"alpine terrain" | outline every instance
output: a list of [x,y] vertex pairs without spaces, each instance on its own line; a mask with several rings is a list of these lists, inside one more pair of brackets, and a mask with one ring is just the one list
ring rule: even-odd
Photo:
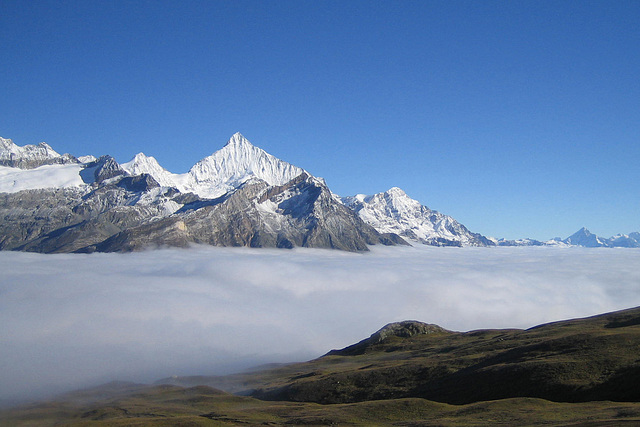
[[491,246],[574,245],[592,247],[640,247],[640,232],[616,236],[606,239],[593,235],[585,227],[565,240],[558,238],[545,242],[528,239],[514,240],[494,239],[472,232],[453,218],[422,205],[397,187],[370,197],[362,194],[342,198],[332,193],[323,180],[256,147],[237,132],[223,148],[198,162],[185,174],[175,174],[163,168],[154,157],[139,152],[131,161],[121,164],[109,156],[85,156],[77,158],[69,154],[60,154],[47,144],[18,146],[9,139],[0,139],[0,250],[19,250],[49,253],[56,252],[130,251],[163,246],[186,246],[193,243],[213,245],[292,248],[297,246],[341,249],[351,251],[367,251],[368,245],[379,244],[390,245],[412,243],[439,246]]
[[399,235],[408,240],[434,246],[491,246],[495,243],[480,234],[470,232],[466,227],[451,217],[430,209],[411,198],[400,188],[395,187],[385,192],[369,196],[360,194],[352,197],[346,197],[342,199],[344,203],[358,213],[363,220],[381,232],[392,233]]
[[378,232],[337,199],[322,180],[297,167],[271,156],[236,133],[223,148],[197,163],[185,174],[172,174],[161,167],[155,159],[140,153],[130,162],[120,165],[110,156],[78,159],[68,154],[60,155],[47,145],[18,147],[10,140],[2,139],[0,149],[0,216],[0,249],[53,252],[129,251],[162,246],[186,246],[192,243],[229,246],[274,247],[291,248],[295,246],[333,248],[351,251],[366,251],[369,245],[405,243],[399,236]]

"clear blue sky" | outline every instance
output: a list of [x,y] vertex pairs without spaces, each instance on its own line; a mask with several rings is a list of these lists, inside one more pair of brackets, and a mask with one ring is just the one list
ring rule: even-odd
[[544,239],[568,235],[583,226],[603,236],[640,230],[640,1],[141,1],[137,0],[51,1],[0,0],[0,135],[22,145],[48,141],[57,151],[75,154],[110,154],[123,163],[139,151],[155,156],[166,169],[184,173],[192,164],[223,146],[237,130],[266,151],[324,178],[339,195],[372,194],[397,186],[429,207],[453,216],[473,231],[496,237]]

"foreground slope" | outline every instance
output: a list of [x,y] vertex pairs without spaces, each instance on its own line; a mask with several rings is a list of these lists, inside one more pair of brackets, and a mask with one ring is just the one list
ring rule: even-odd
[[[152,386],[127,383],[115,383],[67,394],[53,400],[0,411],[0,425],[20,426],[25,425],[280,425],[538,425],[542,424],[594,426],[640,424],[640,396],[637,385],[639,377],[640,307],[587,318],[552,323],[525,330],[481,330],[462,333],[449,331],[436,325],[410,321],[390,324],[358,343],[309,362],[221,377],[173,377]],[[214,385],[243,394],[234,395],[203,384]]]
[[245,425],[254,426],[306,425],[311,426],[333,425],[350,426],[422,426],[445,425],[459,426],[482,425],[534,426],[543,424],[592,426],[615,425],[637,425],[640,421],[640,403],[589,402],[585,403],[557,403],[539,399],[521,398],[476,403],[465,405],[451,405],[413,398],[330,405],[294,402],[268,402],[245,396],[235,396],[206,386],[184,387],[166,385],[150,386],[122,383],[115,383],[92,389],[79,391],[51,401],[0,411],[0,425],[13,426],[231,426]]
[[[560,402],[585,402],[595,400],[640,401],[640,390],[636,385],[640,377],[640,307],[583,319],[577,319],[543,325],[526,330],[481,330],[461,333],[418,322],[406,322],[389,325],[366,340],[341,350],[335,350],[316,360],[258,373],[219,378],[200,378],[195,381],[269,400],[306,401],[328,404],[417,397],[450,404],[465,404],[482,401],[522,397],[539,398]],[[194,385],[186,378],[173,384]]]

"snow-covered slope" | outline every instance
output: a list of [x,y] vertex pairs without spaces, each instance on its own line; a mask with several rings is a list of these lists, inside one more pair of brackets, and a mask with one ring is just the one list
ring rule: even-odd
[[430,209],[411,198],[400,188],[394,187],[387,191],[372,196],[360,195],[343,198],[343,203],[355,210],[364,221],[372,226],[381,233],[395,233],[407,239],[429,245],[444,246],[486,246],[494,243],[478,234],[472,233],[461,224],[451,217]]
[[23,169],[11,167],[0,166],[0,193],[14,193],[19,191],[35,189],[50,188],[58,188],[75,187],[85,185],[80,175],[83,166],[79,164],[54,164],[52,165],[45,165],[32,169]]
[[253,145],[239,133],[235,133],[222,149],[196,163],[187,174],[188,175],[183,184],[186,190],[194,192],[202,197],[217,197],[238,186],[252,177],[258,178],[266,182],[270,185],[282,185],[306,171],[279,159],[267,153],[263,150]]
[[129,162],[122,165],[125,170],[132,174],[148,173],[162,185],[176,188],[183,192],[192,192],[203,198],[217,198],[238,187],[251,178],[257,178],[264,181],[270,185],[282,185],[306,171],[281,160],[253,145],[239,133],[235,133],[224,147],[198,162],[186,174],[174,174],[161,167],[155,158],[139,153]]
[[588,247],[603,247],[608,245],[603,240],[594,234],[584,227],[563,241],[570,245],[574,245]]
[[178,187],[181,175],[174,174],[168,171],[161,166],[154,157],[147,156],[143,153],[137,153],[131,161],[122,164],[121,167],[131,175],[137,175],[146,173],[152,176],[160,185],[170,187]]

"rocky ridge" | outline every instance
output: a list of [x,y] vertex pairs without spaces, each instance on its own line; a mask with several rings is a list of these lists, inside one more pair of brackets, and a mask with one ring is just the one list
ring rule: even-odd
[[576,246],[592,248],[640,248],[640,232],[634,232],[627,234],[620,234],[607,238],[600,237],[592,233],[585,227],[584,227],[565,239],[559,237],[543,242],[537,240],[531,239],[508,240],[504,239],[492,239],[494,244],[498,246]]
[[400,188],[394,187],[387,191],[370,196],[360,194],[355,196],[342,198],[343,203],[355,211],[367,223],[371,225],[379,231],[396,234],[410,241],[433,246],[491,246],[495,243],[480,234],[470,232],[466,227],[451,217],[438,212],[420,204],[417,200],[412,199]]
[[10,139],[0,138],[0,166],[4,166],[25,169],[33,169],[45,165],[80,163],[77,159],[69,154],[65,154],[61,155],[54,150],[46,143],[42,142],[37,145],[32,145],[18,146]]

